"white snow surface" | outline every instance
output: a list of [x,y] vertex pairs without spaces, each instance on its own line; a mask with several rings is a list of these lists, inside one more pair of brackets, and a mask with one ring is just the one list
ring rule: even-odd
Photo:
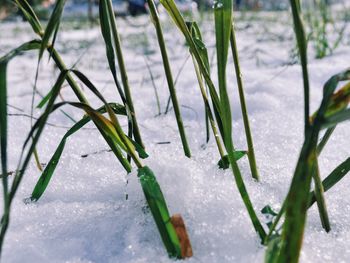
[[[135,171],[127,176],[113,154],[105,151],[108,147],[92,124],[69,139],[56,171],[44,195],[37,203],[26,204],[22,201],[29,196],[40,174],[33,161],[26,172],[12,207],[11,220],[3,251],[2,262],[173,262],[167,255],[151,215],[146,209],[146,202]],[[187,61],[176,85],[178,97],[193,158],[184,157],[173,111],[157,117],[157,109],[154,91],[145,63],[146,58],[153,73],[163,112],[169,95],[164,75],[153,25],[133,27],[124,20],[118,20],[135,108],[141,131],[149,156],[144,162],[154,171],[167,201],[171,213],[182,213],[193,247],[194,256],[185,262],[263,262],[265,248],[260,244],[236,187],[231,170],[220,171],[216,164],[219,157],[213,137],[204,150],[205,128],[203,104],[191,61]],[[287,193],[303,140],[303,94],[300,64],[290,65],[290,52],[294,45],[294,37],[289,16],[282,13],[261,18],[253,14],[251,21],[237,19],[237,35],[248,108],[261,182],[252,181],[247,157],[239,161],[247,188],[259,217],[265,221],[260,211],[267,204],[278,210]],[[326,194],[332,230],[328,235],[323,231],[315,204],[309,212],[300,262],[348,262],[350,255],[350,178],[346,177]],[[63,23],[56,46],[68,67],[82,57],[77,67],[91,79],[109,101],[120,101],[107,64],[104,45],[98,26],[91,28],[82,24]],[[37,60],[37,52],[28,52],[10,62],[8,70],[9,113],[14,114],[30,114],[31,98]],[[349,67],[349,28],[346,28],[341,46],[331,55],[321,60],[314,59],[312,45],[309,46],[310,54],[309,64],[311,87],[311,109],[316,110],[321,100],[323,83],[331,76]],[[338,126],[319,160],[321,172],[323,178],[350,155],[350,128],[346,123]],[[42,163],[47,163],[64,133],[74,123],[58,111],[49,118],[49,123],[60,127],[47,126],[37,149]],[[9,170],[15,170],[23,142],[30,127],[30,119],[22,116],[9,116]],[[0,27],[0,52],[1,56],[24,41],[36,38],[26,23],[1,22]],[[164,30],[174,78],[188,55],[184,40],[165,15]],[[233,121],[233,139],[237,149],[245,149],[246,145],[231,54],[229,60],[228,75]],[[38,83],[39,92],[46,95],[58,76],[58,71],[44,56]],[[214,50],[213,21],[208,20],[200,25],[211,56]],[[69,101],[76,101],[74,94],[67,87],[62,90],[62,97]],[[65,111],[78,120],[84,113],[66,106]],[[88,97],[94,107],[102,106],[85,88]],[[148,17],[141,17],[135,23],[144,24]],[[214,58],[212,76],[216,73]],[[41,110],[35,110],[35,116],[40,116]],[[91,154],[83,159],[82,154]],[[41,98],[36,96],[36,104]]]

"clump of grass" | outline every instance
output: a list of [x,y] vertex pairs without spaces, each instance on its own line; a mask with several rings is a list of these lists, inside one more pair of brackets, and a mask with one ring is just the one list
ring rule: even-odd
[[182,16],[173,0],[162,0],[161,2],[181,32],[184,36],[192,54],[204,79],[209,91],[213,105],[213,110],[223,143],[227,153],[227,158],[232,169],[238,189],[240,193],[256,232],[258,233],[263,242],[266,235],[265,231],[260,222],[255,212],[247,191],[239,168],[235,156],[235,149],[232,140],[232,124],[230,104],[226,86],[226,67],[229,45],[232,22],[232,1],[226,0],[216,2],[215,15],[216,40],[218,63],[219,95],[209,75],[208,66],[203,57],[204,43],[197,38],[193,38]]
[[[285,219],[281,236],[277,238],[273,238],[269,240],[269,248],[266,255],[268,262],[298,262],[303,236],[308,207],[311,201],[310,195],[313,201],[316,200],[318,205],[322,224],[326,231],[330,231],[329,220],[323,194],[325,185],[320,180],[318,166],[318,156],[332,132],[331,129],[341,122],[350,118],[350,114],[347,108],[349,101],[350,83],[347,84],[336,93],[335,91],[339,82],[347,80],[350,80],[350,71],[348,70],[340,73],[332,77],[325,83],[323,91],[323,98],[319,108],[315,114],[310,118],[309,115],[309,85],[307,67],[307,50],[306,41],[303,24],[301,17],[301,9],[299,0],[291,0],[294,25],[298,46],[303,74],[304,86],[305,132],[305,136],[303,145],[287,197],[283,204],[282,208],[273,225],[267,238],[271,237],[271,234],[282,214],[285,213]],[[341,164],[342,169],[337,169],[326,178],[332,178],[336,181],[341,179],[345,171],[348,169],[348,160]],[[320,131],[325,128],[329,128],[323,140],[318,145],[318,140]],[[315,190],[310,194],[311,181],[313,177],[315,181]]]
[[[164,196],[153,172],[142,160],[148,156],[144,149],[135,113],[115,17],[111,0],[100,0],[100,18],[102,35],[105,42],[107,60],[123,105],[106,101],[96,86],[80,70],[68,68],[54,46],[59,28],[61,16],[66,0],[58,0],[45,31],[30,5],[24,0],[14,0],[24,15],[39,39],[26,42],[0,59],[0,144],[4,207],[0,231],[0,251],[8,227],[12,202],[51,113],[65,106],[69,106],[86,113],[84,117],[76,123],[66,132],[40,177],[30,197],[30,201],[38,201],[44,193],[54,173],[66,144],[67,138],[76,133],[89,122],[93,122],[126,172],[130,173],[133,169],[132,160],[136,167],[138,177],[148,204],[164,245],[169,256],[179,259],[192,256],[192,250],[182,218],[178,215],[170,216]],[[231,167],[236,184],[254,228],[263,244],[267,246],[266,255],[266,262],[297,262],[300,254],[308,207],[317,202],[322,225],[327,232],[331,229],[324,194],[343,178],[350,170],[350,158],[339,164],[322,182],[318,163],[321,152],[338,124],[350,119],[350,111],[348,107],[350,99],[350,81],[336,91],[339,82],[350,80],[350,69],[342,72],[330,78],[324,85],[322,101],[317,111],[310,117],[310,104],[309,77],[307,63],[307,43],[301,15],[301,8],[299,0],[290,0],[301,65],[304,88],[304,140],[290,188],[278,214],[267,206],[261,212],[274,218],[268,225],[270,232],[266,233],[255,211],[246,188],[237,161],[247,153],[252,176],[258,180],[258,173],[245,99],[233,22],[232,0],[218,0],[214,6],[216,47],[218,66],[218,89],[214,84],[210,75],[208,53],[199,28],[195,22],[186,22],[182,16],[173,0],[160,0],[186,40],[193,63],[208,120],[213,132],[220,157],[219,165],[223,168]],[[7,90],[6,71],[8,62],[17,55],[30,50],[39,50],[39,63],[46,50],[60,70],[60,74],[51,90],[39,104],[45,111],[32,127],[24,143],[18,165],[11,186],[8,181],[7,160]],[[232,134],[232,120],[229,94],[227,88],[227,72],[226,68],[230,46],[233,57],[247,143],[248,152],[235,150]],[[148,0],[151,18],[155,25],[165,73],[185,154],[189,158],[190,154],[175,92],[175,84],[173,80],[159,18],[153,0]],[[62,86],[66,81],[69,85],[79,101],[55,103],[57,97]],[[76,78],[102,102],[102,106],[96,109],[92,108],[77,83]],[[128,135],[124,132],[119,122],[119,118],[124,116],[128,118]],[[122,83],[119,83],[115,57],[117,57]],[[276,230],[284,214],[281,233]],[[311,192],[312,179],[316,185]],[[322,130],[326,130],[320,140]]]
[[[92,120],[128,174],[132,168],[130,161],[125,156],[123,152],[132,159],[138,170],[138,174],[142,188],[164,244],[170,257],[181,258],[189,254],[182,252],[179,237],[171,220],[167,206],[159,185],[152,171],[147,166],[143,165],[137,153],[144,159],[147,155],[138,141],[142,143],[134,128],[135,142],[128,136],[124,132],[115,113],[127,115],[130,119],[130,112],[133,113],[132,102],[130,93],[126,95],[123,106],[113,103],[108,103],[90,80],[81,72],[77,70],[68,69],[50,41],[52,34],[55,41],[61,16],[65,1],[58,1],[50,18],[47,28],[43,29],[32,8],[25,0],[16,0],[16,3],[23,13],[34,30],[41,39],[27,42],[0,59],[0,104],[1,110],[0,119],[1,155],[2,177],[4,197],[4,211],[1,222],[0,241],[0,253],[9,222],[11,205],[43,130],[51,113],[63,106],[68,105],[84,111],[86,115],[82,120],[78,122],[66,133],[38,181],[32,193],[31,200],[36,201],[42,196],[56,168],[68,137],[77,132],[87,123]],[[24,143],[18,165],[10,189],[8,185],[7,176],[7,96],[6,70],[8,61],[22,52],[35,49],[39,51],[39,62],[45,49],[48,51],[61,72],[54,86],[41,103],[41,107],[46,105],[44,112],[31,129]],[[106,41],[107,54],[109,62],[113,62],[114,55],[111,51],[111,40],[106,31],[108,19],[115,19],[106,15],[111,13],[111,8],[106,1],[101,1],[102,16],[105,20],[102,28]],[[80,102],[70,102],[54,103],[65,80],[69,84]],[[72,75],[76,77],[98,98],[103,102],[103,107],[96,110],[91,107]],[[116,42],[117,34],[114,20],[111,24]],[[124,81],[124,91],[128,93],[126,85]],[[188,248],[189,240],[180,240],[186,242]],[[134,114],[134,118],[133,125],[137,122]],[[117,87],[118,81],[114,73]],[[107,112],[108,118],[102,114]],[[127,80],[126,73],[123,81]],[[113,69],[113,63],[109,64]],[[118,43],[116,48],[118,51]]]

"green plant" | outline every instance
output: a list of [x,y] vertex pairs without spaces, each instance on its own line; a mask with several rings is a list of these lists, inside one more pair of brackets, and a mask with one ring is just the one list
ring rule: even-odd
[[[182,258],[182,253],[179,238],[171,221],[167,206],[159,185],[153,173],[148,167],[143,165],[137,153],[143,158],[148,157],[140,143],[140,137],[134,129],[135,142],[125,134],[115,113],[126,115],[136,123],[136,118],[134,114],[131,118],[129,113],[133,113],[131,97],[130,93],[124,85],[124,90],[127,94],[123,106],[113,103],[108,103],[90,80],[81,72],[75,69],[68,69],[55,49],[54,44],[56,38],[65,1],[58,1],[56,5],[45,30],[43,29],[32,8],[25,0],[17,0],[16,3],[34,30],[41,39],[26,42],[0,59],[0,96],[1,118],[0,132],[2,177],[4,197],[4,211],[1,222],[0,245],[1,250],[10,219],[10,208],[15,195],[46,124],[49,115],[54,111],[66,105],[82,110],[86,113],[82,120],[76,123],[65,135],[39,179],[32,193],[31,200],[36,201],[42,196],[55,170],[65,145],[67,137],[77,132],[88,122],[92,120],[128,174],[132,168],[130,161],[126,158],[123,152],[132,159],[138,170],[138,176],[147,201],[169,256],[173,257]],[[40,108],[46,106],[44,112],[31,129],[24,143],[18,165],[10,189],[8,185],[7,174],[7,90],[6,71],[8,62],[23,51],[39,49],[39,63],[46,49],[61,72],[54,86],[39,104]],[[66,80],[80,102],[70,102],[54,103],[62,86]],[[103,106],[96,110],[91,107],[72,75],[79,79],[93,94],[103,102]],[[113,54],[111,50],[112,45],[107,30],[109,25],[103,24],[102,29],[106,41],[107,55],[112,69]],[[101,1],[102,22],[108,22],[107,14],[111,12],[106,1]],[[117,35],[115,23],[111,23],[116,42]],[[116,84],[118,88],[118,81],[114,73]],[[108,118],[102,114],[107,112]],[[126,81],[126,73],[123,80]]]
[[216,2],[215,14],[216,42],[218,61],[219,95],[218,94],[209,74],[208,65],[203,58],[203,51],[206,49],[204,43],[197,37],[193,38],[190,31],[176,5],[173,0],[162,0],[161,2],[173,20],[176,25],[184,36],[189,47],[191,55],[193,56],[198,66],[200,72],[209,90],[213,105],[213,110],[223,143],[226,149],[228,162],[229,160],[237,186],[247,210],[256,232],[258,233],[262,241],[265,239],[266,234],[255,212],[244,183],[235,155],[235,150],[233,145],[231,132],[232,128],[231,110],[226,85],[226,67],[229,45],[232,22],[232,1],[228,0],[220,1]]

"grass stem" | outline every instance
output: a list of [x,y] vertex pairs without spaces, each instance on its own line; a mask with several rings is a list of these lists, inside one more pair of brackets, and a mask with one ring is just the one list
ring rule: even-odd
[[160,48],[164,69],[166,77],[171,98],[174,110],[179,131],[185,155],[190,158],[191,154],[189,146],[187,140],[183,123],[177,97],[173,79],[170,67],[170,65],[167,53],[164,39],[161,26],[160,24],[159,17],[156,7],[153,0],[147,0],[149,8],[151,19],[155,27],[159,46]]
[[233,57],[236,75],[237,83],[239,94],[241,109],[244,125],[246,138],[248,149],[248,153],[247,153],[251,171],[253,179],[259,180],[259,174],[257,168],[252,136],[249,121],[247,110],[243,85],[242,75],[241,73],[239,60],[236,40],[234,24],[233,22],[232,26],[230,38],[231,49]]

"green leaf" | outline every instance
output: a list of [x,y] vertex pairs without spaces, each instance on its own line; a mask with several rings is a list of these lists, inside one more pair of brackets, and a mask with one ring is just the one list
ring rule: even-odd
[[278,214],[272,209],[270,205],[266,205],[261,211],[262,214],[266,215],[277,216]]
[[229,100],[226,83],[226,69],[227,63],[228,51],[230,44],[230,39],[232,20],[232,0],[219,0],[214,3],[215,26],[216,42],[217,59],[218,71],[218,77],[220,100],[221,118],[222,116],[223,134],[224,132],[223,140],[228,152],[233,151],[232,141],[231,137],[232,129],[232,123],[230,103]]
[[[230,164],[229,160],[228,155],[225,155],[219,160],[218,165],[220,169],[224,169],[224,170],[229,168]],[[247,154],[247,151],[240,151],[236,150],[238,151],[234,151],[234,157],[236,161],[237,161],[243,157],[243,156]]]
[[[14,49],[4,56],[0,58],[0,144],[1,166],[1,171],[3,175],[6,175],[2,179],[4,199],[4,219],[6,222],[10,207],[8,191],[7,168],[7,66],[9,61],[16,56],[21,54],[24,51],[35,49],[38,49],[40,46],[40,41],[34,40],[25,43],[18,47],[19,48]],[[1,230],[2,233],[0,239],[0,249],[1,251],[2,241],[5,234],[6,230]],[[4,228],[7,223],[5,222],[3,226]]]
[[103,0],[99,1],[99,11],[100,21],[101,31],[105,44],[108,63],[115,83],[120,96],[125,105],[126,101],[125,96],[118,79],[117,77],[117,73],[115,63],[115,52],[114,48],[111,34],[112,30],[110,23],[108,8],[108,4],[106,0]]
[[323,129],[327,128],[331,128],[342,122],[346,121],[350,119],[350,109],[347,109],[340,111],[331,115],[324,119],[322,126]]
[[[56,4],[49,20],[43,36],[42,39],[41,47],[39,53],[39,62],[41,59],[44,51],[47,47],[50,39],[53,34],[56,35],[60,22],[61,17],[64,7],[66,0],[57,0]],[[55,43],[50,44],[53,46],[54,44]]]
[[[325,192],[329,190],[335,185],[343,178],[344,178],[346,174],[350,171],[350,158],[347,158],[347,159],[336,167],[322,182],[323,187]],[[312,191],[309,196],[309,207],[311,207],[316,201],[316,197],[314,191]]]
[[41,41],[39,40],[32,40],[24,43],[18,47],[12,50],[4,56],[0,58],[0,63],[6,63],[16,56],[17,56],[23,53],[21,52],[32,50],[39,49],[41,44]]
[[1,171],[3,175],[2,181],[3,185],[4,203],[4,207],[7,206],[8,184],[7,178],[6,173],[7,175],[7,79],[6,81],[7,73],[7,61],[0,63],[0,143],[1,165]]
[[138,176],[147,202],[157,226],[163,242],[170,257],[181,258],[181,249],[179,240],[175,230],[170,220],[169,212],[163,195],[159,185],[151,169],[146,166],[138,169]]
[[43,32],[42,27],[39,20],[36,15],[31,6],[30,6],[26,0],[15,0],[16,5],[20,8],[22,12],[25,17],[32,27],[35,33],[36,33],[40,36],[42,36]]
[[[86,125],[91,119],[89,116],[85,116],[83,119],[78,122],[71,128],[67,132],[62,139],[53,155],[50,160],[47,164],[38,181],[36,184],[31,196],[31,201],[37,201],[41,197],[48,185],[55,170],[60,158],[65,146],[68,137],[72,135],[78,131]],[[117,109],[116,113],[119,114],[125,115],[125,108],[117,103],[112,106]],[[96,111],[100,113],[106,113],[106,107],[102,107]]]
[[52,90],[50,90],[48,94],[44,96],[37,106],[37,108],[41,109],[41,107],[42,109],[49,100],[52,94]]

